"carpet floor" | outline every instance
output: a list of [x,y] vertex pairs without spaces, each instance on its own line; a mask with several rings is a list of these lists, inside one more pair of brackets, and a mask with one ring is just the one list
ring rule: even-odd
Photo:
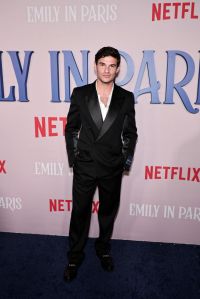
[[84,261],[79,270],[77,278],[70,283],[65,283],[63,279],[63,273],[64,267],[67,261],[66,254],[68,246],[68,238],[57,236],[35,235],[7,233],[0,233],[0,299],[34,299],[39,298],[52,299],[102,299],[106,298],[115,299],[200,299],[200,246],[192,245],[170,244],[132,241],[112,240],[112,253],[115,263],[115,271],[111,273],[104,272],[94,252],[94,239],[89,239],[86,246],[85,251],[86,256]]

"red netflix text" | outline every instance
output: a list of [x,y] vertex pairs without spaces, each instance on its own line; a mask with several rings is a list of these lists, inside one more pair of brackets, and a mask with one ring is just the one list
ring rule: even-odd
[[171,166],[145,166],[145,180],[176,180],[185,181],[200,182],[200,168],[189,167],[187,168],[183,167]]
[[[49,211],[52,212],[61,212],[66,211],[71,212],[72,210],[72,200],[56,199],[49,199]],[[92,213],[98,213],[99,205],[99,201],[93,201],[92,204]]]
[[34,117],[35,132],[35,136],[36,138],[41,137],[47,137],[64,136],[66,121],[67,120],[66,117],[57,117],[53,116],[55,117]]
[[4,160],[0,160],[0,173],[2,173],[6,174],[5,162],[7,161]]
[[175,2],[169,2],[153,3],[152,6],[152,21],[168,20],[181,19],[198,19],[199,17],[196,11],[196,7],[197,3],[193,1],[177,1]]

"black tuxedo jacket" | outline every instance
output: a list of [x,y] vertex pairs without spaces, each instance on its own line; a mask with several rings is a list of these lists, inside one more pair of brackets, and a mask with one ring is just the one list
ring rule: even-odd
[[114,88],[108,112],[104,121],[103,121],[96,91],[95,82],[94,83],[80,87],[74,88],[71,98],[71,103],[67,118],[67,122],[65,130],[66,145],[67,149],[69,165],[71,167],[78,161],[86,166],[91,162],[95,162],[96,171],[99,176],[114,174],[119,171],[123,171],[123,169],[129,170],[132,162],[137,138],[137,130],[135,120],[134,98],[132,93],[114,84]]

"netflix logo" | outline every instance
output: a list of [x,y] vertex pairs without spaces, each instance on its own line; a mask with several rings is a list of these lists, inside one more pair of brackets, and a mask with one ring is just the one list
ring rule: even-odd
[[175,20],[180,19],[184,20],[187,19],[191,19],[195,20],[199,19],[199,16],[197,12],[197,5],[199,5],[199,3],[192,1],[174,1],[172,2],[167,2],[153,3],[152,6],[152,21],[171,20]]
[[0,174],[6,174],[6,164],[5,166],[6,161],[4,160],[0,160]]
[[[49,211],[52,212],[65,212],[63,211],[71,212],[72,210],[72,200],[64,199],[49,199]],[[99,205],[99,201],[93,201],[92,204],[92,213],[98,213]]]
[[200,168],[188,167],[166,166],[145,166],[145,170],[144,177],[145,175],[145,180],[176,180],[183,181],[200,182]]
[[34,134],[36,138],[52,137],[63,136],[64,136],[65,128],[67,119],[65,118],[67,117],[55,117],[57,116],[49,117],[36,117],[38,116],[34,117],[34,126],[35,130]]

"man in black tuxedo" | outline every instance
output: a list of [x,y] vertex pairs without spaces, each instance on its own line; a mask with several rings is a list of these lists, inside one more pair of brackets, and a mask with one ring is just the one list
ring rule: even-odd
[[95,249],[104,270],[108,271],[112,271],[114,267],[113,260],[110,253],[110,241],[112,234],[115,218],[119,207],[121,183],[123,171],[129,171],[133,158],[137,137],[137,130],[135,120],[134,97],[132,93],[125,90],[115,84],[115,79],[119,72],[120,56],[119,51],[111,47],[105,47],[96,52],[94,65],[97,79],[94,83],[80,87],[74,88],[71,98],[71,103],[67,119],[67,123],[65,131],[66,144],[68,156],[69,166],[73,168],[73,205],[69,233],[69,249],[68,256],[69,262],[64,271],[64,277],[66,281],[70,281],[76,277],[78,268],[83,260],[84,256],[84,248],[88,235],[91,216],[91,211],[93,198],[96,188],[98,188],[99,194],[99,208],[98,212],[99,230],[99,236],[95,242]]

